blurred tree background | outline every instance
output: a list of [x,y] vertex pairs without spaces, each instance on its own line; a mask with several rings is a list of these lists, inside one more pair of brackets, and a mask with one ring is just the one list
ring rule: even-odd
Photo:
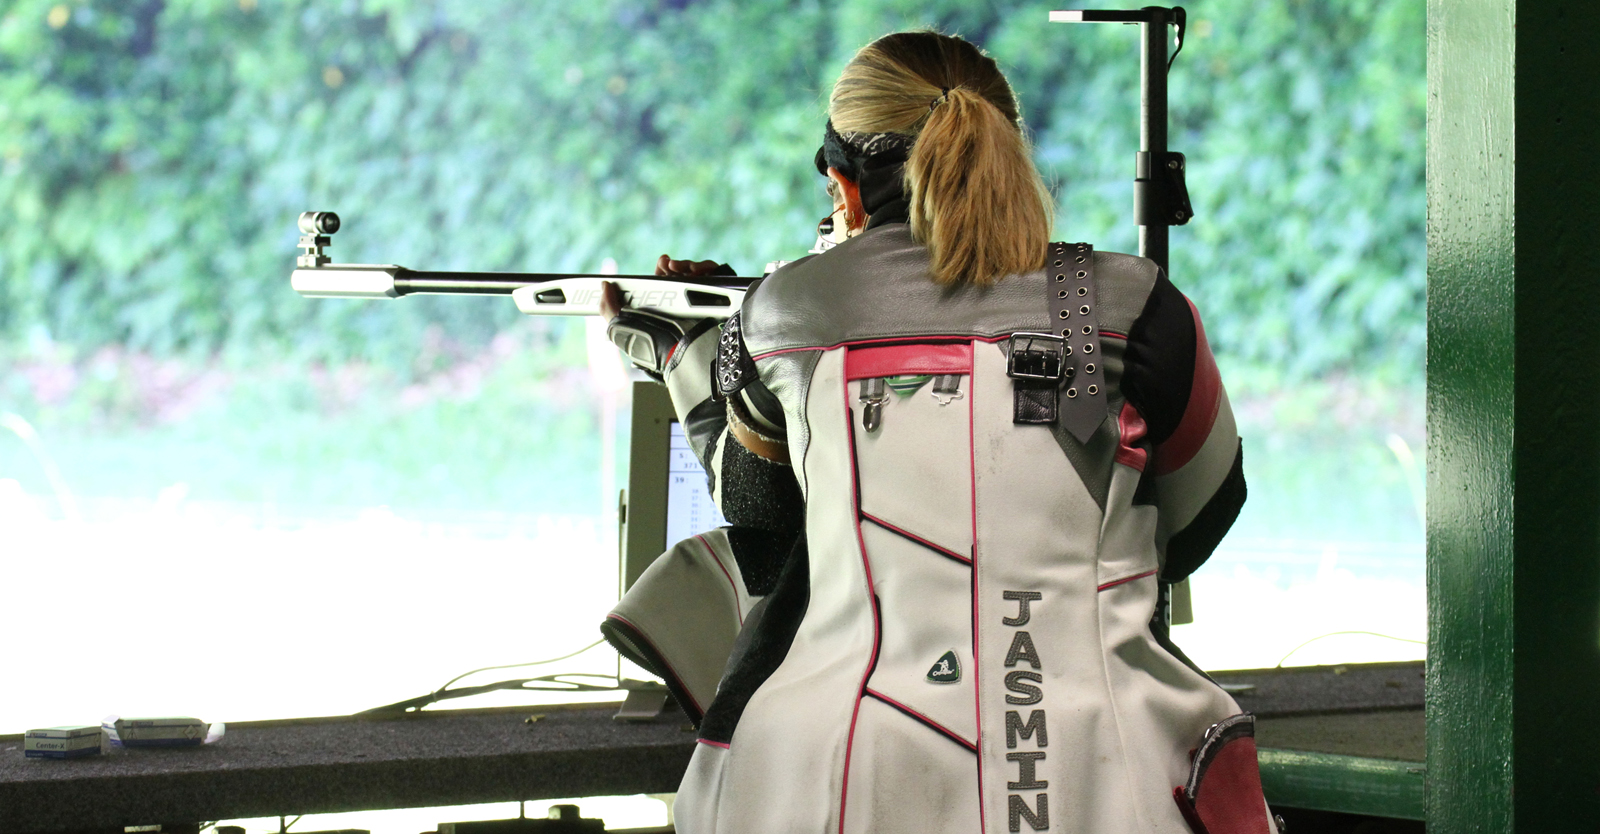
[[[12,0],[0,17],[0,407],[58,426],[200,426],[213,413],[215,438],[242,447],[248,434],[304,400],[330,412],[407,392],[433,415],[431,428],[392,432],[390,454],[459,420],[490,434],[534,422],[576,431],[574,396],[552,405],[552,389],[580,355],[574,323],[521,321],[508,301],[414,298],[392,303],[305,301],[288,290],[300,210],[335,209],[346,221],[330,253],[339,261],[397,263],[428,269],[591,271],[613,258],[623,272],[646,272],[660,252],[730,261],[745,274],[805,252],[826,204],[810,159],[820,138],[827,87],[857,47],[890,30],[928,26],[967,37],[994,53],[1020,93],[1041,166],[1058,197],[1058,236],[1132,252],[1131,179],[1137,115],[1137,38],[1132,27],[1048,25],[1049,4],[939,0],[591,0],[582,4],[501,0]],[[1172,74],[1172,148],[1187,153],[1196,222],[1173,233],[1173,277],[1203,311],[1212,343],[1241,396],[1322,419],[1339,402],[1345,424],[1373,423],[1372,407],[1419,442],[1424,319],[1424,4],[1419,0],[1197,0],[1189,5],[1189,38]],[[510,391],[495,418],[440,393],[465,366]],[[138,405],[150,378],[164,378],[191,410]],[[263,456],[325,458],[327,449],[285,443]],[[239,392],[242,377],[282,382],[266,400]],[[460,453],[500,460],[521,452],[488,444]],[[517,364],[482,365],[495,342]],[[1349,408],[1352,389],[1380,405]]]
[[[645,271],[661,251],[725,258],[747,271],[806,249],[824,202],[811,164],[829,82],[857,46],[890,30],[924,24],[965,35],[996,54],[1018,86],[1045,171],[1057,182],[1063,236],[1132,249],[1128,178],[1136,142],[1137,42],[1130,27],[1046,25],[1038,4],[944,2],[643,2],[529,3],[518,0],[163,0],[18,1],[0,19],[0,217],[0,334],[14,342],[39,332],[76,345],[119,344],[159,354],[261,346],[340,358],[413,353],[427,322],[479,341],[516,318],[510,304],[420,305],[305,303],[286,289],[299,210],[337,209],[349,225],[335,240],[339,260],[390,262],[434,268],[593,270],[608,256],[628,271]],[[1406,377],[1420,373],[1423,318],[1423,4],[1366,0],[1201,0],[1192,6],[1190,40],[1173,73],[1173,146],[1189,154],[1198,222],[1175,233],[1175,275],[1206,313],[1220,352],[1301,375],[1379,366]]]

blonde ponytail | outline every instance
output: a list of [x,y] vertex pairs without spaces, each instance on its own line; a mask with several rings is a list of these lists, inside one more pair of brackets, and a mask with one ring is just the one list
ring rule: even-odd
[[863,48],[841,74],[830,100],[830,119],[839,133],[901,133],[917,137],[904,170],[912,235],[929,248],[935,280],[942,284],[991,284],[1008,275],[1030,272],[1042,267],[1052,222],[1049,196],[1032,161],[1029,145],[1022,131],[1014,94],[993,61],[965,41],[928,31],[886,36]]

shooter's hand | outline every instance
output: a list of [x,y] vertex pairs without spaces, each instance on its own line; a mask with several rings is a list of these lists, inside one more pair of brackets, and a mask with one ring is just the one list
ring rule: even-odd
[[[655,270],[656,276],[701,276],[715,273],[720,269],[726,269],[726,266],[711,260],[694,261],[684,260],[675,260],[664,254],[659,257]],[[734,274],[730,269],[722,274]]]
[[609,322],[617,317],[625,307],[625,302],[620,288],[613,282],[602,281],[602,294],[600,302],[600,316]]

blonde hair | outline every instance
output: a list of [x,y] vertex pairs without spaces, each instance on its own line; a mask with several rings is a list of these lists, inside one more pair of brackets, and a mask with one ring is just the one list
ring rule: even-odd
[[828,115],[839,133],[898,133],[916,136],[904,173],[912,235],[930,249],[934,279],[942,284],[991,284],[1006,276],[1042,268],[1052,223],[1050,197],[1032,161],[1030,145],[1023,132],[1015,95],[993,60],[965,40],[932,32],[913,32],[888,35],[862,48],[845,68],[831,93]]

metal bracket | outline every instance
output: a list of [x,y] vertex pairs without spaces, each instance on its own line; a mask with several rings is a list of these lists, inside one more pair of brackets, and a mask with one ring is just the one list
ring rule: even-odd
[[[1186,185],[1186,157],[1180,152],[1167,152],[1160,155],[1139,151],[1136,155],[1136,171],[1134,201],[1136,222],[1141,225],[1186,225],[1194,215]],[[1153,167],[1152,158],[1159,160]]]
[[296,258],[296,267],[301,268],[319,268],[331,262],[331,258],[323,253],[323,247],[331,245],[331,237],[322,235],[302,235],[299,239],[298,246],[306,251]]
[[1182,50],[1186,29],[1186,10],[1182,7],[1147,6],[1139,9],[1050,11],[1048,20],[1053,23],[1106,22],[1137,24],[1172,25],[1176,28],[1174,50],[1166,64],[1169,71],[1178,54]]

